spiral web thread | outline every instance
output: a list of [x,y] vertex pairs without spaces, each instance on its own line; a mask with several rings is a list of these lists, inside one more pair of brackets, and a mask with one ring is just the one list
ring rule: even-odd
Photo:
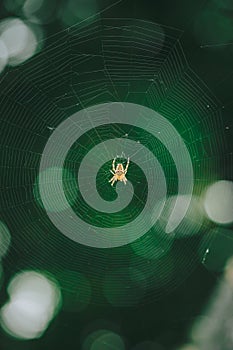
[[[59,235],[44,213],[42,205],[35,204],[35,193],[39,202],[39,191],[33,191],[38,173],[42,153],[48,139],[54,130],[65,120],[82,109],[102,103],[117,102],[128,102],[146,106],[156,111],[172,124],[184,141],[192,159],[197,192],[210,180],[212,167],[216,157],[224,148],[224,141],[219,132],[221,128],[221,104],[188,65],[181,44],[182,33],[175,29],[140,20],[126,19],[101,19],[88,24],[82,23],[52,37],[44,51],[29,62],[3,76],[1,82],[1,171],[2,209],[7,221],[16,222],[15,228],[21,229],[16,250],[21,245],[32,248],[30,263],[39,265],[41,261],[48,259],[50,251],[64,243],[64,238]],[[120,253],[123,269],[140,270],[145,278],[149,278],[149,287],[158,284],[168,290],[177,285],[194,268],[196,259],[193,249],[193,242],[187,239],[185,255],[182,246],[175,247],[176,251],[170,252],[173,242],[160,231],[155,245],[150,239],[141,243],[146,251],[155,250],[154,258],[134,257],[128,262],[129,252],[126,248]],[[78,139],[68,157],[66,165],[71,167],[63,174],[69,203],[74,205],[77,188],[74,178],[74,171],[81,163],[83,155],[110,135],[106,131],[93,127],[93,134],[88,136],[82,144]],[[112,138],[121,137],[121,150],[132,135],[139,144],[146,144],[148,135],[140,131],[135,132],[134,127],[125,128],[121,125],[113,125],[110,130]],[[151,146],[160,156],[162,167],[167,168],[166,177],[168,184],[174,182],[174,165],[162,145],[153,140]],[[98,253],[91,250],[87,254],[89,262],[93,253],[97,263],[90,266],[90,275],[105,275],[104,259],[110,255],[102,250]],[[69,263],[73,269],[81,269],[80,262],[85,263],[86,248],[80,248],[83,253],[77,258],[75,245],[65,239],[69,253]],[[137,215],[137,205],[129,210],[105,223],[111,227],[114,220],[120,227]],[[109,162],[103,172],[106,184],[109,178],[107,174],[112,158],[118,155],[104,147],[104,152],[109,154]],[[112,253],[110,265],[115,269],[119,261],[119,253]],[[145,282],[139,273],[134,273],[133,283]],[[65,210],[53,197],[55,212]],[[161,252],[166,253],[163,257],[164,261],[154,266],[153,259],[162,257]],[[108,114],[98,115],[99,121],[108,122]],[[38,241],[44,249],[43,254],[36,254]],[[62,258],[54,262],[57,267],[66,254],[63,250]],[[141,160],[150,172],[150,167],[146,159]],[[104,154],[98,153],[100,166]],[[87,114],[87,121],[92,124],[92,116]],[[98,185],[97,177],[97,188],[103,186],[103,177]],[[161,290],[153,290],[154,296],[158,296]],[[53,232],[52,236],[46,237],[45,231]],[[139,174],[139,169],[135,168],[134,178]],[[54,180],[52,186],[56,183],[56,171],[54,171]],[[123,162],[127,155],[120,153]],[[146,186],[142,185],[141,190],[146,192]],[[143,205],[139,190],[138,199]],[[176,271],[171,267],[176,261]],[[51,189],[56,194],[56,186]],[[27,240],[29,230],[31,239]],[[51,173],[48,178],[51,183]],[[144,264],[149,261],[149,266]]]

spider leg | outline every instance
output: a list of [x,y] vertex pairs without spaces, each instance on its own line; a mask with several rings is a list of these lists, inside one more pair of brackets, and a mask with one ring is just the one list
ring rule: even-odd
[[115,174],[111,169],[110,171],[114,176]]
[[125,176],[123,179],[124,184],[126,185],[127,179]]
[[126,166],[125,170],[125,174],[126,174],[129,166],[130,158],[128,157]]
[[114,184],[117,180],[115,177],[112,182],[111,186],[115,185]]
[[115,159],[114,157],[112,164],[112,168],[114,172],[116,171],[115,166],[116,157]]
[[114,180],[115,176],[114,176],[107,182],[110,182]]

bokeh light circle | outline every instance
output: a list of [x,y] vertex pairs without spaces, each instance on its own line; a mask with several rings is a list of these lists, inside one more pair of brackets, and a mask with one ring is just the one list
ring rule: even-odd
[[0,24],[0,29],[1,39],[4,43],[7,49],[8,55],[8,64],[12,66],[18,65],[32,57],[36,53],[38,45],[38,39],[36,33],[25,22],[18,18],[9,18],[4,20]]
[[0,36],[0,73],[2,72],[7,64],[8,60],[8,51],[6,46],[3,40],[2,41]]
[[119,335],[112,331],[103,329],[94,332],[89,335],[88,336],[84,342],[82,346],[81,350],[125,350],[125,346],[123,340]]
[[5,332],[14,337],[20,339],[36,339],[41,337],[60,308],[61,304],[61,295],[59,286],[54,278],[49,278],[42,273],[34,271],[22,271],[13,277],[8,286],[9,301],[2,306],[0,313],[0,323]]
[[208,188],[205,194],[204,203],[204,207],[208,218],[214,222],[221,224],[229,224],[233,222],[233,182],[222,180],[216,182],[209,187]]
[[[203,214],[201,201],[199,197],[195,195],[192,195],[191,202],[189,196],[185,195],[179,195],[179,203],[182,203],[182,206],[185,206],[185,203],[188,207],[188,209],[185,216],[178,226],[175,226],[172,232],[174,236],[173,237],[179,238],[190,237],[199,233],[201,227],[204,220],[204,216]],[[167,224],[167,222],[177,200],[177,195],[173,196],[170,196],[167,200],[162,214],[159,220],[158,225],[164,230]]]

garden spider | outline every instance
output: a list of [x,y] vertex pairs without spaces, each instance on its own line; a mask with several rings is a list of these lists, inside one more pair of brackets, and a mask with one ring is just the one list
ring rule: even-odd
[[118,163],[116,167],[115,168],[115,164],[116,158],[114,158],[112,164],[112,170],[109,171],[114,175],[109,181],[110,182],[112,187],[116,181],[123,181],[126,186],[127,179],[125,175],[126,175],[128,169],[129,163],[129,159],[128,157],[127,163],[125,169],[124,168],[122,163]]

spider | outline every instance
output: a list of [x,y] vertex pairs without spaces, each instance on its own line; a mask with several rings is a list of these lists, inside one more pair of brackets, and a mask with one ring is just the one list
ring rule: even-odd
[[109,181],[109,182],[111,182],[112,187],[116,181],[123,181],[126,186],[127,179],[125,175],[126,175],[128,169],[129,163],[129,159],[128,157],[127,163],[125,168],[124,170],[123,164],[120,163],[119,162],[115,168],[115,164],[116,158],[114,158],[112,164],[112,170],[109,171],[114,175]]

